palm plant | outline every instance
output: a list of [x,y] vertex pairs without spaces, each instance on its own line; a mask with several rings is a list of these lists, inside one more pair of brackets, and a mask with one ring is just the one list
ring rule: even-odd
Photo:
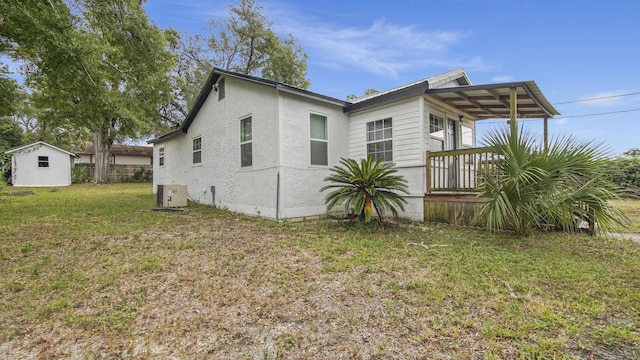
[[481,196],[489,199],[478,214],[480,218],[485,218],[487,226],[490,230],[505,229],[513,230],[519,235],[529,236],[534,228],[543,229],[561,229],[565,231],[574,231],[578,229],[578,217],[598,224],[599,228],[606,231],[624,224],[626,218],[620,211],[612,207],[609,201],[618,197],[618,190],[607,182],[603,173],[607,153],[601,144],[590,142],[580,142],[571,137],[562,137],[554,139],[546,150],[538,149],[536,141],[530,133],[522,130],[514,136],[504,130],[489,133],[484,140],[501,159],[496,163],[498,173],[483,180],[480,186]]
[[360,220],[369,222],[372,218],[374,208],[381,221],[384,209],[389,209],[395,217],[399,209],[404,211],[404,206],[407,202],[398,192],[408,194],[407,182],[402,176],[396,175],[397,171],[394,163],[381,160],[375,161],[371,156],[366,159],[361,159],[360,163],[353,159],[347,159],[341,158],[340,164],[331,169],[332,174],[323,180],[333,183],[323,187],[320,191],[335,189],[324,198],[328,209],[343,203],[347,210],[351,209],[354,213],[359,215]]

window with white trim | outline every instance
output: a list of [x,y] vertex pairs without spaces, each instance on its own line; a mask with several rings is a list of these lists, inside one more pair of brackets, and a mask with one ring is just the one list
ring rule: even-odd
[[327,118],[328,117],[316,114],[310,114],[310,165],[319,165],[324,166],[328,165],[328,129]]
[[49,168],[49,157],[47,156],[38,156],[38,167],[41,168]]
[[240,140],[241,162],[241,167],[245,167],[252,166],[252,118],[248,117],[240,120]]
[[445,139],[444,134],[444,118],[438,116],[430,113],[429,118],[429,124],[430,146],[430,151],[444,151],[444,143]]
[[201,148],[202,144],[201,141],[201,137],[197,137],[192,140],[192,160],[193,164],[197,164],[201,163]]
[[223,100],[225,97],[225,79],[223,78],[221,78],[216,85],[215,84],[217,90],[218,96],[218,101]]
[[372,156],[376,161],[382,159],[386,161],[393,161],[392,132],[392,118],[385,118],[387,119],[378,120],[366,123],[366,128],[367,156]]
[[159,157],[158,155],[159,166],[162,167],[164,166],[165,162],[165,147],[163,146],[159,148],[158,153]]

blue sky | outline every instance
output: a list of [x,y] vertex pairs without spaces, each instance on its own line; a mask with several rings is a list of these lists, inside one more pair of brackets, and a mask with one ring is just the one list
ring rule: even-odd
[[[390,1],[374,0],[321,0],[305,1],[283,0],[255,0],[264,8],[263,13],[272,21],[274,30],[281,35],[292,34],[308,55],[308,77],[311,82],[310,90],[343,99],[350,94],[362,94],[365,89],[372,88],[382,91],[461,67],[465,69],[473,84],[534,80],[561,115],[549,121],[550,134],[558,136],[573,135],[580,139],[604,142],[615,156],[631,148],[640,148],[640,20],[640,0],[403,0]],[[185,0],[148,0],[144,5],[150,18],[162,28],[170,27],[187,34],[207,33],[205,29],[210,20],[228,16],[229,4],[239,1]],[[505,123],[501,119],[477,122],[480,140],[487,130]],[[542,120],[522,122],[533,131],[542,132]]]
[[[361,94],[368,88],[384,90],[461,67],[465,69],[474,84],[530,80],[535,80],[548,99],[563,114],[548,122],[551,135],[575,135],[578,139],[604,141],[616,155],[640,145],[640,23],[640,2],[632,0],[535,1],[519,0],[438,0],[357,1],[317,0],[313,1],[257,0],[279,34],[293,34],[308,55],[308,77],[311,82],[310,90],[343,99],[350,94]],[[229,1],[187,0],[148,0],[145,7],[151,20],[163,28],[170,27],[188,34],[204,33],[209,20],[228,16]],[[477,122],[480,133],[505,122],[499,120]],[[533,131],[542,132],[542,120],[525,122]],[[562,103],[592,98],[603,98],[599,100]],[[607,115],[580,115],[611,113]]]

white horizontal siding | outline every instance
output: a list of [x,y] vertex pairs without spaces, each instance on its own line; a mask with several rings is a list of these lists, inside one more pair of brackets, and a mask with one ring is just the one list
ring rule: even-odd
[[349,145],[349,155],[353,158],[362,158],[366,157],[366,123],[369,122],[387,118],[392,118],[393,122],[392,128],[393,136],[393,149],[394,162],[399,166],[410,166],[420,164],[422,159],[421,152],[421,129],[422,127],[418,97],[410,99],[401,101],[375,109],[351,115],[349,127],[350,136]]

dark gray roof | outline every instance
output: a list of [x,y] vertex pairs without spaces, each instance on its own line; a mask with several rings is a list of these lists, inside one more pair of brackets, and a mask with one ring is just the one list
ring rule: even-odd
[[[544,96],[534,81],[515,82],[480,85],[472,85],[464,70],[458,69],[389,90],[359,98],[350,102],[341,100],[278,82],[270,80],[214,68],[209,76],[196,101],[180,128],[147,142],[152,143],[166,140],[186,132],[209,95],[213,87],[221,76],[236,78],[275,88],[281,91],[290,93],[343,107],[344,113],[351,113],[382,105],[422,94],[443,102],[476,119],[499,118],[509,117],[509,89],[516,88],[518,103],[518,118],[550,118],[559,113]],[[452,87],[443,87],[449,84],[457,85]]]
[[222,76],[235,78],[275,88],[280,91],[290,93],[342,107],[346,107],[347,102],[331,97],[279,82],[252,76],[215,68],[214,68],[210,74],[199,94],[194,105],[181,125],[178,129],[163,135],[159,137],[148,141],[148,143],[153,143],[166,140],[182,133],[187,133],[190,126],[199,111],[204,104],[214,86]]

